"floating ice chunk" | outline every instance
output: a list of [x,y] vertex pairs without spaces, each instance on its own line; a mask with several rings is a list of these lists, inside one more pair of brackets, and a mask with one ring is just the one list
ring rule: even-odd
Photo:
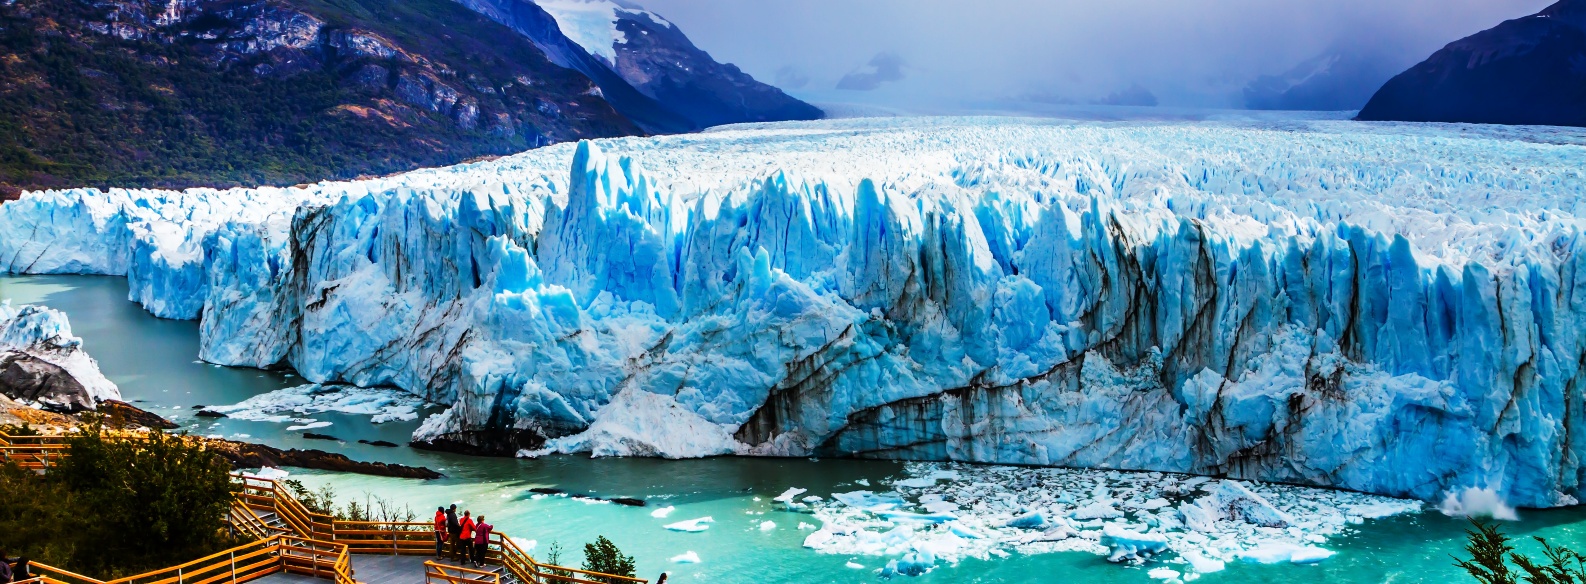
[[1217,572],[1224,570],[1226,566],[1225,562],[1214,558],[1210,558],[1200,551],[1194,550],[1190,550],[1179,554],[1191,567],[1196,574],[1205,574]]
[[851,569],[860,570],[865,569],[865,566],[856,562],[850,560],[845,563],[845,567]]
[[1163,580],[1171,584],[1182,582],[1180,578],[1182,574],[1178,571],[1168,568],[1154,568],[1147,572],[1149,578]]
[[675,531],[690,532],[703,532],[709,528],[708,524],[713,523],[713,517],[706,517],[698,518],[674,523],[663,526],[666,529]]
[[1115,506],[1113,501],[1109,500],[1099,500],[1074,510],[1070,516],[1078,520],[1107,519],[1123,517],[1124,513]]
[[1146,501],[1139,506],[1140,509],[1152,511],[1171,505],[1171,504],[1167,499],[1158,497]]
[[671,557],[669,561],[673,563],[688,564],[700,563],[700,557],[693,551],[686,551],[685,553]]
[[815,529],[815,526],[811,524],[803,522],[800,522],[797,526],[797,530],[811,530]]
[[889,561],[879,574],[883,578],[889,578],[900,575],[905,576],[920,576],[928,572],[934,567],[936,560],[932,552],[921,550],[916,550],[905,555],[899,559]]
[[264,393],[235,404],[210,406],[207,410],[225,414],[229,417],[244,420],[282,423],[313,421],[307,415],[331,412],[370,416],[372,423],[378,424],[393,421],[408,421],[417,419],[417,409],[425,404],[422,399],[404,391],[386,388],[363,388],[351,386],[307,384]]
[[803,547],[815,549],[821,549],[837,535],[833,532],[825,529],[819,529],[808,535],[802,543]]
[[284,430],[288,432],[301,431],[322,428],[331,426],[333,422],[325,421],[315,421],[306,424],[289,426]]
[[1017,516],[1007,521],[1004,525],[1011,528],[1032,529],[1040,529],[1045,528],[1048,524],[1047,519],[1043,512],[1036,511]]
[[802,488],[789,488],[781,494],[774,498],[773,499],[774,502],[785,503],[790,503],[800,494],[807,492],[807,490]]
[[1287,562],[1299,564],[1305,564],[1318,562],[1332,556],[1336,552],[1313,546],[1304,546],[1282,541],[1268,541],[1260,543],[1254,547],[1243,551],[1238,554],[1241,559],[1257,563],[1268,564]]
[[1127,529],[1114,524],[1107,524],[1103,529],[1101,544],[1110,547],[1112,552],[1108,559],[1113,562],[1141,562],[1167,549],[1168,537],[1160,533],[1143,533]]
[[763,532],[767,531],[771,531],[776,529],[776,523],[768,520],[769,521],[764,521],[759,524],[758,529]]
[[1179,507],[1180,514],[1185,524],[1198,531],[1207,532],[1213,530],[1213,523],[1222,519],[1238,519],[1264,527],[1286,527],[1295,523],[1293,517],[1275,507],[1269,502],[1240,483],[1232,480],[1221,480],[1208,495]]
[[676,508],[670,505],[668,506],[656,509],[651,512],[651,516],[655,518],[665,518],[673,512]]
[[1468,487],[1457,492],[1447,492],[1438,509],[1447,516],[1489,517],[1499,520],[1515,521],[1519,519],[1516,510],[1505,502],[1498,493],[1490,489]]
[[872,513],[891,510],[900,507],[903,503],[902,497],[892,493],[878,494],[865,490],[843,493],[836,493],[832,495],[834,499],[850,507],[867,511]]

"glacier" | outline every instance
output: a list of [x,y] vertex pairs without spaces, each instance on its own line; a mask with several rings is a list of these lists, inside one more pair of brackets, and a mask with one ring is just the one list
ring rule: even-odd
[[424,421],[413,438],[432,447],[501,454],[837,456],[1160,471],[1347,489],[1431,501],[1471,488],[1492,490],[1513,506],[1545,507],[1577,504],[1586,480],[1583,375],[1586,371],[1585,134],[1565,129],[1306,121],[1088,122],[994,118],[902,118],[727,126],[698,134],[556,145],[494,160],[364,180],[277,188],[184,191],[75,189],[29,193],[0,207],[0,271],[127,275],[131,298],[159,317],[200,319],[201,359],[222,365],[293,368],[310,382],[395,387],[449,407]]

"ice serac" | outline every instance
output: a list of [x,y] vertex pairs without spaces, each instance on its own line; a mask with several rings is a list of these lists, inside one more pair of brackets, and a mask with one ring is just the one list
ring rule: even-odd
[[[1156,470],[1334,487],[1431,500],[1469,488],[1490,489],[1515,506],[1566,506],[1582,494],[1586,358],[1586,184],[1579,179],[1584,137],[1561,129],[1378,127],[1341,122],[1089,124],[980,119],[834,120],[740,127],[694,135],[557,145],[498,160],[360,181],[272,191],[80,191],[31,193],[0,208],[5,230],[0,241],[11,270],[109,273],[136,263],[135,293],[150,309],[201,320],[203,359],[230,365],[294,367],[312,382],[397,387],[450,407],[422,423],[416,443],[475,452],[679,456],[725,454],[849,456]],[[1203,504],[1206,515],[1262,515],[1270,508],[1232,489]]]
[[96,362],[83,350],[81,338],[73,336],[65,313],[37,305],[12,306],[9,300],[0,300],[0,393],[28,404],[58,411],[71,412],[96,409],[101,401],[120,399],[119,389],[100,372]]

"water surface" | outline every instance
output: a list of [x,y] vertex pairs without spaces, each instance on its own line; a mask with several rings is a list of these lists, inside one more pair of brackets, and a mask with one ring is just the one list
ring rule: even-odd
[[[453,503],[483,514],[503,532],[538,543],[535,551],[542,559],[552,541],[567,549],[563,562],[578,564],[582,544],[604,534],[637,559],[642,578],[670,570],[672,582],[877,582],[872,570],[886,563],[884,558],[816,554],[800,546],[806,534],[798,524],[818,524],[810,515],[774,510],[769,500],[789,487],[802,487],[819,496],[860,489],[860,479],[876,485],[901,474],[902,464],[877,461],[723,458],[699,460],[603,459],[563,456],[532,460],[473,457],[400,448],[381,448],[356,443],[361,439],[405,443],[418,421],[372,425],[365,416],[317,414],[332,426],[315,431],[340,437],[340,442],[307,440],[284,424],[194,417],[194,406],[234,403],[258,394],[303,383],[290,372],[220,367],[198,362],[198,324],[154,318],[129,301],[124,279],[113,276],[0,276],[0,299],[45,305],[67,312],[74,332],[126,399],[174,420],[193,433],[241,438],[284,448],[313,448],[342,452],[353,458],[429,466],[449,475],[444,479],[423,481],[295,470],[293,475],[311,486],[331,485],[346,499],[380,496],[411,508],[422,517],[433,513],[434,506]],[[1198,579],[1207,584],[1301,581],[1313,583],[1441,583],[1470,581],[1451,562],[1450,555],[1462,553],[1466,522],[1430,512],[1367,522],[1355,533],[1324,544],[1339,555],[1313,566],[1231,564],[1227,570]],[[944,565],[923,577],[897,579],[920,584],[959,582],[1151,582],[1146,569],[1118,566],[1090,554],[1060,552]],[[1577,549],[1586,548],[1586,507],[1561,510],[1521,510],[1522,520],[1503,524],[1507,532],[1519,536],[1539,535]],[[527,490],[538,487],[606,497],[638,497],[648,506],[637,508],[564,497],[535,496]],[[707,516],[716,521],[703,533],[665,531],[664,524]],[[702,559],[700,564],[673,564],[668,559],[692,550]],[[676,508],[666,519],[651,517],[651,512],[666,505]],[[774,530],[760,530],[763,521],[775,522]],[[865,569],[846,567],[851,560]]]

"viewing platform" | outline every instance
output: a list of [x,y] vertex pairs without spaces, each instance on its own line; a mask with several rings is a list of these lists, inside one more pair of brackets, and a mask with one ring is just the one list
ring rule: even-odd
[[[433,525],[427,522],[391,522],[347,521],[312,511],[276,480],[234,475],[236,492],[226,518],[229,529],[257,541],[175,566],[133,576],[104,581],[44,564],[29,564],[35,577],[16,584],[209,584],[250,582],[277,584],[333,581],[337,584],[649,584],[645,579],[618,576],[538,563],[507,534],[491,533],[482,570],[464,566],[452,560],[435,558]],[[46,472],[70,451],[65,436],[16,436],[0,433],[0,464],[12,463],[37,472]]]

